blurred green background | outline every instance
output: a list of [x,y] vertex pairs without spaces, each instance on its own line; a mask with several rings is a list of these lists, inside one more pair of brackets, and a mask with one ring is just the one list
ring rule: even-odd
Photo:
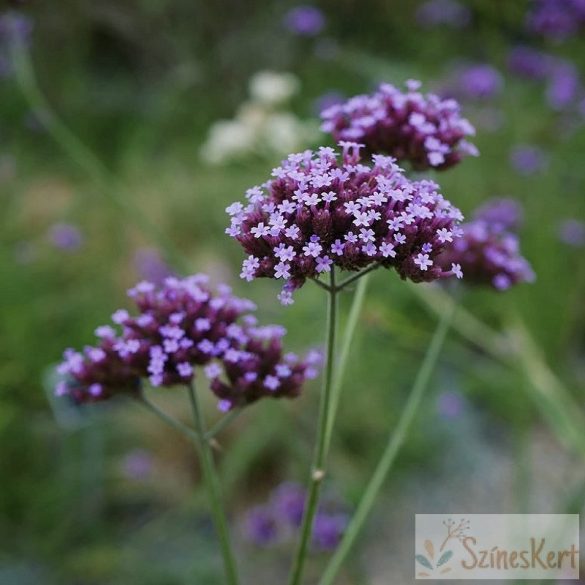
[[[465,114],[476,126],[480,156],[436,176],[445,195],[467,214],[490,197],[513,197],[525,207],[520,246],[537,273],[537,282],[503,293],[466,289],[461,301],[464,309],[504,336],[494,340],[506,356],[508,342],[526,358],[494,359],[483,343],[489,339],[475,324],[451,334],[425,406],[370,526],[339,583],[410,583],[412,513],[452,510],[475,512],[582,512],[585,492],[583,405],[585,394],[585,164],[585,103],[580,84],[585,59],[584,38],[551,39],[525,27],[532,2],[485,0],[438,4],[435,14],[421,2],[331,0],[312,3],[323,19],[309,33],[293,23],[296,4],[288,1],[62,0],[59,4],[38,2],[2,3],[4,17],[21,20],[17,32],[0,28],[0,584],[221,584],[220,564],[191,446],[133,404],[119,403],[67,412],[51,401],[50,374],[65,347],[83,347],[117,307],[129,305],[124,291],[139,278],[160,278],[174,267],[163,246],[165,239],[187,260],[178,270],[205,271],[257,302],[262,320],[287,325],[289,346],[296,351],[323,343],[325,300],[319,289],[305,286],[291,308],[278,305],[276,283],[238,280],[242,252],[226,234],[225,207],[251,186],[265,181],[291,142],[297,150],[330,141],[318,133],[318,110],[325,102],[369,91],[381,80],[399,84],[410,78],[422,79],[424,87],[460,96]],[[355,503],[398,415],[436,322],[435,314],[393,273],[375,273],[352,354],[331,461],[330,484],[351,504]],[[295,403],[259,403],[226,432],[219,461],[230,515],[237,535],[242,514],[284,479],[305,480],[318,405],[318,383],[312,383]],[[529,80],[509,68],[510,51],[520,44],[542,51],[559,66],[571,67],[572,95],[560,102],[554,96],[555,78]],[[219,161],[209,160],[211,129],[219,120],[262,118],[273,113],[261,135]],[[287,550],[258,551],[238,536],[237,547],[248,583],[275,583],[287,568]],[[249,80],[261,70],[293,74],[297,90],[276,106],[259,106],[250,95]],[[478,64],[492,66],[492,85],[480,96],[460,84],[461,71]],[[184,395],[165,390],[160,402],[179,417],[187,417]],[[311,571],[317,574],[327,556],[316,554]],[[210,418],[216,418],[213,396],[205,391]],[[228,136],[235,140],[242,125],[229,127]],[[446,19],[453,4],[461,9]]]

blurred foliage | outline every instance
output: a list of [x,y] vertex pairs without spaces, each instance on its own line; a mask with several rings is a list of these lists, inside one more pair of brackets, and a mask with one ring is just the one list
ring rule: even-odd
[[[568,217],[585,218],[584,126],[578,115],[548,110],[541,86],[504,73],[507,51],[517,42],[544,46],[521,27],[528,1],[469,0],[474,19],[466,30],[417,28],[414,3],[383,0],[325,0],[317,3],[328,19],[325,31],[316,38],[300,38],[283,30],[281,22],[292,2],[223,0],[219,2],[144,0],[108,1],[64,0],[58,4],[25,1],[18,6],[35,23],[30,49],[41,87],[53,109],[114,174],[122,195],[174,241],[194,271],[206,271],[258,302],[262,319],[285,324],[292,349],[321,344],[325,300],[320,290],[306,286],[292,308],[283,309],[275,299],[277,286],[269,282],[241,283],[237,277],[242,253],[225,234],[224,208],[250,186],[266,180],[273,160],[257,159],[220,169],[204,167],[197,156],[209,126],[218,119],[229,118],[246,95],[249,76],[262,69],[294,72],[304,88],[291,107],[303,119],[315,116],[315,99],[332,90],[348,96],[365,91],[382,79],[397,83],[413,76],[436,88],[458,62],[489,61],[506,75],[504,93],[488,103],[465,103],[465,111],[478,126],[480,157],[437,177],[446,195],[467,213],[490,196],[512,196],[524,204],[526,215],[521,244],[539,279],[503,295],[477,290],[467,291],[461,304],[498,330],[521,318],[543,351],[546,360],[581,405],[585,396],[585,264],[582,251],[557,240],[558,222]],[[218,562],[191,447],[130,404],[114,404],[84,414],[70,426],[57,425],[42,382],[66,346],[80,347],[91,340],[93,329],[125,302],[124,290],[141,276],[135,261],[136,251],[155,244],[130,215],[111,205],[100,189],[58,147],[42,128],[11,75],[1,79],[0,219],[0,583],[123,584],[216,583]],[[436,321],[394,273],[375,273],[348,371],[331,465],[337,485],[354,500],[377,458],[388,429],[395,422]],[[483,430],[503,434],[509,442],[541,423],[527,381],[454,333],[449,342],[422,420],[400,459],[398,475],[438,465],[462,422],[448,423],[437,414],[438,394],[454,390],[464,396]],[[220,459],[229,506],[234,517],[283,478],[304,478],[318,400],[316,383],[296,403],[257,405],[226,432]],[[509,167],[510,148],[521,143],[538,144],[551,160],[545,171],[526,177]],[[49,230],[56,222],[74,223],[84,235],[80,249],[63,251],[50,243]],[[154,467],[146,479],[131,478],[123,469],[124,458],[136,448],[147,449]],[[545,48],[574,62],[582,72],[585,59],[582,38]],[[171,412],[184,416],[184,397],[162,397]],[[491,126],[479,123],[491,116],[502,122]],[[209,416],[216,417],[212,398],[207,396]]]

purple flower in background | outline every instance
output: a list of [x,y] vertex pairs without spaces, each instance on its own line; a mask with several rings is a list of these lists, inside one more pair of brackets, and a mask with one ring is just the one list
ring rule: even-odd
[[473,215],[474,220],[484,221],[490,224],[497,230],[504,230],[517,231],[523,223],[523,210],[521,205],[516,200],[508,198],[494,198],[478,208]]
[[572,64],[564,60],[560,60],[555,62],[551,68],[546,91],[546,97],[549,104],[554,110],[562,110],[572,105],[576,100],[580,92],[581,86],[580,78],[576,67]]
[[279,538],[279,528],[278,523],[271,509],[266,506],[257,506],[248,511],[245,517],[243,526],[246,539],[257,546],[262,547],[268,547],[275,544]]
[[32,30],[32,23],[30,19],[22,14],[14,11],[9,11],[0,15],[0,43],[12,43],[16,42],[28,44]]
[[[245,537],[253,544],[260,547],[271,546],[279,542],[288,543],[295,538],[295,534],[301,526],[306,497],[306,489],[299,484],[287,482],[277,487],[269,498],[267,503],[251,508],[245,516],[243,524]],[[327,495],[320,502],[313,529],[312,540],[312,547],[314,551],[328,551],[334,549],[339,542],[347,526],[349,518],[345,504],[338,498]]]
[[57,248],[69,252],[73,252],[77,250],[82,246],[84,239],[80,230],[75,225],[64,223],[57,223],[52,226],[49,231],[49,241]]
[[558,236],[561,242],[574,247],[585,247],[585,222],[575,219],[568,219],[561,221],[558,227]]
[[251,313],[256,307],[251,301],[233,296],[229,287],[220,284],[215,292],[208,287],[208,276],[200,274],[181,279],[168,277],[160,288],[149,282],[141,282],[128,292],[140,311],[134,318],[125,310],[118,310],[112,316],[113,324],[122,330],[120,335],[112,325],[97,327],[96,334],[100,341],[95,347],[87,346],[82,352],[66,349],[63,361],[57,369],[63,380],[57,385],[56,394],[69,396],[76,403],[102,401],[118,394],[134,394],[140,390],[142,380],[147,378],[153,387],[187,384],[195,377],[195,366],[206,366],[205,373],[212,381],[211,388],[220,399],[219,408],[225,410],[251,403],[262,397],[293,397],[298,395],[306,377],[314,374],[316,365],[312,357],[303,362],[294,354],[284,354],[281,341],[285,331],[276,325],[260,327]]
[[504,228],[500,217],[494,224],[484,217],[479,219],[461,225],[462,237],[454,242],[438,260],[443,267],[458,266],[462,270],[466,283],[473,285],[480,285],[489,286],[501,291],[506,290],[516,284],[524,282],[533,282],[535,278],[534,272],[526,259],[521,256],[519,249],[519,241],[517,235]]
[[419,93],[420,83],[412,80],[406,83],[408,91],[404,92],[389,84],[382,84],[374,94],[355,96],[343,104],[333,106],[322,113],[322,130],[331,134],[336,141],[355,141],[364,145],[366,153],[374,154],[381,153],[391,155],[399,161],[409,161],[416,170],[434,169],[442,170],[457,164],[465,156],[478,154],[477,149],[465,139],[476,131],[467,119],[461,117],[458,103],[451,99],[444,100],[433,94]]
[[317,550],[326,551],[330,551],[335,549],[339,543],[343,535],[348,523],[348,517],[344,514],[334,514],[321,512],[316,515],[313,528],[312,541],[313,547]]
[[141,449],[137,449],[125,455],[121,463],[121,469],[126,477],[133,480],[142,480],[146,479],[151,475],[153,468],[153,459],[151,454],[147,451]]
[[542,149],[536,146],[528,145],[520,145],[513,148],[510,154],[510,162],[513,168],[521,175],[528,176],[535,174],[545,169],[548,164],[548,157]]
[[462,97],[469,99],[487,99],[494,98],[502,92],[504,84],[503,78],[499,71],[492,66],[487,64],[477,64],[465,68],[460,71],[457,82],[458,92]]
[[159,286],[166,278],[173,275],[173,271],[164,260],[158,250],[154,248],[139,248],[134,255],[134,263],[140,278],[151,282]]
[[[444,271],[433,262],[445,246],[438,229],[454,234],[463,214],[438,192],[438,185],[431,181],[409,181],[391,157],[374,154],[372,167],[360,164],[360,144],[340,142],[343,152],[340,161],[333,148],[323,147],[316,153],[309,151],[292,155],[272,172],[273,179],[261,187],[255,187],[247,191],[248,204],[236,203],[226,209],[231,218],[231,225],[226,231],[239,242],[248,256],[243,262],[241,277],[249,281],[260,276],[285,280],[281,301],[291,303],[291,293],[302,286],[308,278],[314,278],[336,266],[343,270],[356,271],[375,263],[387,268],[394,268],[402,278],[416,282],[429,281],[452,276],[452,271]],[[427,245],[429,252],[422,250]]]
[[585,25],[585,2],[582,0],[535,0],[526,18],[526,25],[528,29],[535,33],[557,41],[562,41],[580,32]]
[[471,12],[468,7],[455,0],[428,0],[419,7],[416,13],[416,20],[421,27],[430,28],[443,25],[460,29],[466,27],[471,21]]
[[446,419],[451,419],[458,418],[464,411],[466,404],[465,400],[459,392],[451,391],[445,391],[440,394],[437,399],[437,411],[440,417]]
[[308,5],[300,5],[287,12],[284,18],[284,25],[290,31],[298,35],[311,37],[319,34],[325,26],[325,18],[321,10],[314,6]]
[[300,527],[304,511],[305,497],[305,488],[300,484],[289,482],[281,484],[275,491],[271,499],[271,506],[273,507],[275,515],[283,522],[294,527]]
[[538,80],[546,79],[550,72],[554,59],[549,55],[541,51],[524,46],[516,46],[509,52],[507,61],[509,70],[516,75],[529,79]]
[[315,100],[313,109],[319,116],[325,110],[333,106],[338,105],[342,103],[346,100],[345,96],[339,92],[335,91],[331,91],[322,95]]

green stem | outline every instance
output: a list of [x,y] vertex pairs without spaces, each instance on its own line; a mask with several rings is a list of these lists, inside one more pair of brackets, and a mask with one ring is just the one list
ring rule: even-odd
[[205,435],[205,439],[209,441],[214,438],[227,427],[239,417],[242,413],[244,409],[242,408],[237,408],[232,410],[218,421],[212,428],[207,431]]
[[[529,398],[534,401],[542,416],[562,443],[582,457],[585,457],[585,418],[579,405],[573,396],[547,364],[536,343],[523,323],[517,319],[511,331],[512,335],[504,335],[494,330],[461,307],[454,321],[453,328],[463,337],[482,349],[493,358],[511,369],[518,371],[530,381],[532,391],[528,393]],[[412,289],[426,306],[438,315],[442,314],[446,307],[452,302],[449,294],[436,287],[430,287],[412,284]]]
[[351,549],[369,514],[387,476],[393,465],[397,455],[405,440],[421,403],[455,312],[455,303],[445,311],[437,327],[416,378],[409,397],[397,425],[391,434],[385,450],[372,476],[344,535],[335,553],[331,559],[318,585],[331,585]]
[[12,60],[14,64],[15,76],[20,89],[31,110],[52,138],[61,148],[90,178],[98,187],[103,194],[146,234],[151,236],[171,264],[187,273],[189,264],[176,248],[174,244],[142,211],[139,207],[129,202],[128,198],[121,196],[114,177],[100,160],[59,118],[51,107],[38,84],[28,49],[22,41],[15,40],[12,49]]
[[198,440],[198,436],[194,430],[169,415],[149,400],[142,394],[139,398],[140,403],[156,416],[183,435],[192,440]]
[[330,415],[334,361],[335,357],[336,326],[337,316],[337,288],[335,284],[335,270],[333,267],[330,274],[330,289],[328,297],[327,330],[327,346],[325,370],[322,393],[321,392],[316,444],[304,513],[300,533],[300,537],[288,585],[299,585],[302,578],[308,550],[311,538],[314,520],[317,512],[321,487],[325,474],[325,469],[328,450],[327,435],[327,427]]
[[334,424],[339,404],[345,373],[349,359],[352,341],[362,309],[368,285],[369,277],[366,273],[358,283],[353,299],[344,333],[338,362],[333,383],[331,402],[330,415],[327,422],[326,437],[327,449],[329,447],[332,436]]
[[337,288],[338,292],[342,290],[357,280],[361,278],[370,272],[377,269],[380,265],[377,263],[373,264],[350,277],[347,278],[340,283]]
[[208,492],[212,514],[220,545],[223,558],[226,577],[228,585],[238,585],[237,571],[229,534],[228,526],[221,498],[219,482],[216,471],[211,448],[206,436],[206,429],[203,416],[194,387],[190,383],[187,387],[193,413],[193,417],[198,437],[196,442],[200,455],[203,476]]

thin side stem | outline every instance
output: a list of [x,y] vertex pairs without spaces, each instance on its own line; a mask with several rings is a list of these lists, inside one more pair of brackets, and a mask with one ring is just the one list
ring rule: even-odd
[[335,282],[335,271],[333,267],[330,274],[330,288],[328,301],[327,324],[327,347],[325,371],[320,403],[316,443],[304,514],[301,526],[299,541],[289,580],[289,585],[300,585],[303,574],[308,550],[310,544],[315,516],[317,512],[322,482],[325,476],[325,469],[328,450],[327,435],[327,426],[330,414],[335,351],[337,316],[337,290]]
[[116,184],[116,180],[101,161],[59,118],[51,107],[38,84],[28,49],[22,41],[16,40],[12,48],[12,60],[15,67],[15,77],[21,91],[31,110],[52,138],[61,148],[68,157],[83,170],[98,187],[104,196],[120,209],[147,235],[153,239],[170,262],[178,269],[188,272],[188,262],[178,251],[173,243],[142,211],[138,206],[134,205],[125,197],[120,196],[119,188]]
[[381,266],[377,263],[375,263],[342,281],[337,287],[338,292],[342,290],[357,280]]
[[168,425],[191,440],[198,440],[198,435],[193,429],[177,420],[165,412],[148,399],[142,394],[141,394],[138,400],[144,406],[152,413],[163,421]]
[[[521,372],[530,382],[532,391],[527,393],[530,399],[534,401],[541,414],[561,442],[582,457],[585,457],[585,418],[579,405],[571,393],[547,364],[540,350],[524,324],[519,319],[515,323],[510,335],[507,336],[494,330],[461,307],[453,323],[453,329],[463,337],[484,350],[487,354],[507,367]],[[439,316],[451,302],[450,296],[439,288],[412,284],[412,288],[422,302]]]
[[421,403],[455,312],[455,303],[443,314],[435,332],[418,373],[404,409],[394,430],[391,434],[384,452],[367,486],[360,502],[336,551],[330,561],[318,585],[331,585],[356,540],[388,474],[393,466],[395,459],[405,440]]
[[198,439],[195,443],[199,451],[203,476],[208,493],[213,518],[218,537],[223,558],[227,585],[238,585],[238,578],[235,560],[232,549],[227,520],[225,514],[222,501],[218,477],[216,471],[211,448],[206,436],[206,428],[202,412],[198,403],[198,399],[193,385],[189,383],[187,387],[193,413],[193,417]]
[[358,283],[353,299],[344,333],[340,352],[335,373],[332,391],[331,402],[330,415],[327,422],[326,437],[326,443],[328,449],[330,444],[344,380],[346,370],[349,358],[352,342],[362,309],[369,281],[369,275],[364,275]]
[[218,421],[211,429],[206,432],[205,437],[206,440],[209,441],[214,438],[237,419],[242,413],[244,409],[242,408],[237,408],[232,410]]
[[331,291],[330,287],[318,279],[319,278],[311,278],[311,279],[316,285],[325,290],[329,292]]

